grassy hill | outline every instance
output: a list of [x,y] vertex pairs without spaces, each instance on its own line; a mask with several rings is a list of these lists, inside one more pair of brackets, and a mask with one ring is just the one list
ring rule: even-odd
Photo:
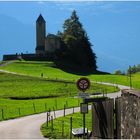
[[[15,62],[3,67],[0,67],[0,69],[7,70],[13,72],[19,73],[20,74],[24,74],[37,77],[41,77],[41,73],[43,73],[43,77],[50,79],[58,79],[71,81],[75,81],[82,76],[86,76],[87,77],[92,81],[99,81],[108,82],[112,83],[117,84],[129,85],[129,77],[124,75],[120,75],[102,74],[97,74],[83,75],[79,75],[68,73],[62,70],[57,68],[53,62],[38,62],[22,61],[18,61],[16,62]],[[140,89],[140,73],[139,73],[132,75],[132,83],[134,88]]]
[[[61,109],[65,106],[68,107],[79,106],[81,99],[76,98],[72,98],[76,96],[77,96],[78,91],[75,82],[80,76],[75,75],[67,73],[57,68],[55,68],[55,65],[51,62],[22,62],[16,61],[18,62],[10,63],[7,65],[1,66],[0,69],[11,71],[18,73],[19,74],[13,74],[0,72],[0,120],[2,120],[19,117],[31,114],[37,113],[44,112],[50,109],[52,110]],[[117,91],[118,89],[111,86],[102,85],[100,84],[92,83],[90,89],[86,92],[91,93],[104,91],[111,92]],[[41,73],[43,73],[43,77],[41,77]]]
[[[0,88],[0,96],[1,98],[20,99],[34,99],[43,98],[62,97],[62,96],[65,97],[71,96],[72,97],[77,95],[78,91],[75,82],[71,82],[63,80],[63,81],[58,80],[54,80],[43,78],[27,76],[18,75],[3,73],[0,72],[0,83],[1,81]],[[97,90],[98,92],[106,89],[109,92],[114,92],[114,90],[116,91],[117,89],[111,86],[109,86],[93,83],[95,84],[91,84],[91,88],[86,92],[91,93],[95,93]]]
[[[31,114],[43,112],[49,109],[53,110],[54,109],[62,109],[66,104],[68,108],[69,107],[78,106],[81,100],[72,97],[77,95],[78,91],[75,83],[80,77],[85,75],[78,75],[69,73],[57,68],[53,62],[40,62],[20,61],[16,61],[0,67],[1,70],[6,70],[12,72],[16,72],[17,74],[4,73],[0,72],[0,120],[18,117]],[[129,85],[129,77],[122,75],[113,75],[109,74],[103,75],[91,74],[93,75],[87,75],[85,76],[92,81],[91,88],[86,92],[91,93],[105,91],[109,92],[113,92],[119,90],[111,86],[109,86],[98,84],[96,84],[96,81],[100,81],[109,82],[117,84]],[[140,73],[132,75],[132,81],[133,87],[140,89]],[[42,78],[41,73],[44,73]]]

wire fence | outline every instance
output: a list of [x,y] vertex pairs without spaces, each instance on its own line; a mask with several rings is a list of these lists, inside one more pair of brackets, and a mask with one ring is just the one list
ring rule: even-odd
[[42,104],[34,103],[35,102],[28,104],[30,105],[24,105],[20,107],[18,106],[19,107],[13,106],[6,106],[0,107],[0,121],[3,120],[4,120],[20,117],[33,114],[42,113],[42,112],[55,111],[60,109],[64,109],[64,112],[66,112],[65,109],[80,105],[80,100],[77,100],[77,101],[73,103],[66,100],[67,101],[61,102],[63,103],[56,101],[58,100],[53,100],[55,101],[51,104],[46,102],[47,103],[40,103]]

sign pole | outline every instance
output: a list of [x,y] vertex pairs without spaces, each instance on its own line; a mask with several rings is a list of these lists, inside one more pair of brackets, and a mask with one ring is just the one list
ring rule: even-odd
[[[83,138],[85,138],[85,127],[86,129],[85,120],[85,113],[83,113]],[[85,102],[84,97],[83,99],[83,105]]]
[[[85,92],[88,88],[89,90],[90,85],[90,81],[86,78],[82,77],[84,78],[80,78],[77,82],[77,86],[80,91],[82,91],[82,94],[85,95]],[[85,103],[85,100],[86,96],[80,96],[83,97],[83,103],[80,104],[81,113],[83,114],[83,138],[85,138],[85,132],[86,134],[85,130],[86,126],[85,121],[85,116],[87,112],[88,114],[88,105],[89,104]]]
[[85,113],[83,113],[83,139],[85,136],[85,126],[86,128],[85,123]]

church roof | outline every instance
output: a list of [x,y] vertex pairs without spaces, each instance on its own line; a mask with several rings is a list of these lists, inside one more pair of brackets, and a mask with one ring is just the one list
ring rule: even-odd
[[40,22],[45,22],[45,21],[42,15],[40,14],[36,22],[42,21]]

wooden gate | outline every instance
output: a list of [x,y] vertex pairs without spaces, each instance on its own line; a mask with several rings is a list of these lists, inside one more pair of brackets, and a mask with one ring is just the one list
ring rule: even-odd
[[114,99],[107,99],[103,101],[98,101],[98,100],[95,102],[93,102],[92,107],[92,134],[93,138],[104,138],[104,139],[108,138],[113,139],[114,137]]

